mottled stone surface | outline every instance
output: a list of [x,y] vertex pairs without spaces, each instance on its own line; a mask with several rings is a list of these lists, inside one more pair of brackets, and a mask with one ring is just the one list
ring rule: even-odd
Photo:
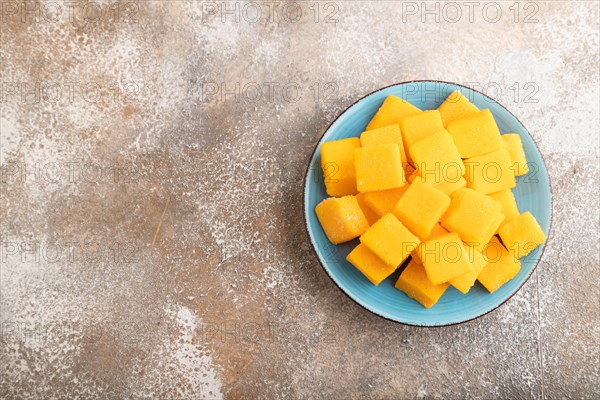
[[[160,1],[1,2],[0,49],[1,106],[0,287],[0,398],[160,398],[164,399],[267,398],[387,399],[392,398],[599,398],[599,159],[598,2],[499,2],[457,3],[370,1],[240,2]],[[542,261],[528,283],[503,307],[475,321],[447,328],[421,329],[390,323],[360,308],[337,289],[322,270],[310,248],[302,222],[301,187],[305,166],[323,129],[352,102],[376,88],[411,79],[442,79],[486,90],[519,117],[530,130],[546,160],[554,193],[552,230]]]

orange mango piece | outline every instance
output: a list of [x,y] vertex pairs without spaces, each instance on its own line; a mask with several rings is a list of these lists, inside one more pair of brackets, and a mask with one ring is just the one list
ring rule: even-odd
[[388,96],[383,102],[381,106],[367,126],[366,130],[374,129],[393,124],[399,123],[403,118],[420,113],[422,113],[420,109],[414,106],[405,100],[395,96]]
[[344,197],[332,197],[324,200],[316,206],[315,211],[318,219],[327,237],[333,244],[337,244],[351,240],[363,234],[369,228],[369,224],[361,209],[355,196],[346,196]]
[[520,269],[520,261],[512,254],[494,237],[484,249],[483,254],[487,261],[487,263],[480,273],[477,279],[491,294],[517,275]]
[[358,269],[372,283],[377,286],[378,285],[395,271],[396,267],[390,266],[380,259],[363,244],[361,243],[349,253],[346,259],[348,261]]
[[325,142],[321,147],[321,166],[323,170],[326,189],[328,195],[337,197],[342,196],[357,194],[356,181],[356,177],[354,159],[354,150],[361,147],[360,138],[347,138],[347,139]]
[[529,212],[526,212],[514,218],[499,229],[499,235],[505,245],[517,258],[521,258],[527,255],[546,240],[546,236],[533,215]]
[[455,89],[438,108],[439,113],[440,112],[444,127],[446,127],[450,121],[458,120],[464,118],[471,116],[479,112],[479,109],[471,103],[467,97]]
[[391,266],[398,267],[410,254],[419,243],[419,239],[410,232],[392,213],[385,215],[366,231],[360,238],[361,243],[365,244],[374,254],[387,264]]
[[376,191],[403,187],[405,183],[405,177],[400,158],[399,146],[396,144],[382,144],[368,147],[355,149],[355,157],[356,185],[359,192]]
[[417,261],[412,259],[397,280],[395,287],[405,293],[411,298],[418,302],[426,308],[432,308],[450,285],[448,283],[434,284],[430,281],[423,266]]
[[479,156],[504,148],[505,144],[501,138],[500,132],[492,114],[487,108],[471,116],[448,122],[447,129],[452,136],[462,158],[469,158]]

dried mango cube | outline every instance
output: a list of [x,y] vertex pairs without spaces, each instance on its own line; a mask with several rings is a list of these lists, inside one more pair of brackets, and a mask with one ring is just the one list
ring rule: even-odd
[[364,202],[377,214],[378,218],[391,212],[398,201],[407,189],[408,185],[405,184],[403,187],[395,189],[390,189],[381,191],[377,191],[362,193],[358,193],[364,195]]
[[494,237],[485,248],[483,254],[487,261],[486,265],[482,270],[477,278],[480,283],[491,293],[495,291],[518,274],[520,267],[520,261],[516,258]]
[[414,144],[428,136],[441,130],[444,128],[439,111],[435,110],[428,110],[421,113],[404,118],[400,122],[400,127],[408,160],[411,161],[410,149]]
[[374,129],[389,125],[398,123],[402,118],[420,113],[420,109],[414,106],[405,100],[395,96],[388,96],[383,102],[382,106],[381,106],[367,126],[366,130]]
[[421,238],[427,238],[434,227],[448,208],[451,202],[450,197],[438,190],[428,183],[424,183],[419,180],[415,180],[408,188],[396,204],[393,211],[394,215],[413,233]]
[[422,250],[423,243],[430,240],[434,239],[447,234],[449,232],[445,229],[438,223],[436,223],[429,236],[423,239],[419,245],[415,248],[411,254],[412,258],[416,260],[422,264],[420,257],[420,253]]
[[391,124],[383,127],[365,131],[361,134],[360,139],[362,147],[368,147],[376,145],[392,143],[398,144],[400,151],[400,156],[403,167],[407,162],[407,161],[400,128],[398,124]]
[[318,219],[327,237],[333,244],[337,244],[351,240],[365,233],[369,227],[368,222],[361,209],[355,196],[346,196],[344,197],[332,197],[324,200],[316,206],[315,211]]
[[521,258],[527,255],[546,240],[546,236],[533,215],[529,212],[525,212],[507,223],[498,231],[500,237],[507,248],[515,254],[516,258]]
[[357,201],[370,226],[374,223],[379,219],[379,215],[369,206],[365,200],[365,197],[366,193],[358,193],[356,196]]
[[353,265],[375,285],[378,285],[395,271],[396,267],[388,265],[367,248],[364,244],[360,243],[348,255],[346,259],[348,261]]
[[500,228],[514,218],[519,216],[519,212],[516,201],[513,194],[511,190],[507,189],[499,192],[492,193],[488,195],[489,197],[501,204],[501,211],[504,216],[503,222],[500,224]]
[[423,266],[420,263],[413,259],[409,263],[396,282],[395,287],[405,293],[411,298],[417,301],[426,308],[430,308],[436,303],[446,290],[450,284],[444,283],[436,285],[431,282],[428,277]]
[[419,243],[419,239],[410,232],[392,213],[385,215],[365,232],[360,238],[361,243],[365,244],[368,248],[387,264],[392,266],[397,267],[405,260]]
[[511,159],[506,149],[499,149],[499,150],[480,156],[470,158],[464,161],[465,169],[466,167],[465,177],[468,187],[484,194],[492,193],[512,188],[516,186],[516,181],[511,166]]
[[526,158],[522,143],[521,138],[519,134],[514,133],[512,134],[505,134],[501,136],[505,144],[511,159],[512,170],[514,171],[515,176],[520,176],[528,173],[529,169]]
[[328,196],[341,196],[357,194],[354,158],[354,150],[361,147],[360,138],[347,138],[347,139],[325,142],[321,147],[321,166],[323,170],[326,189]]
[[462,158],[468,158],[475,157],[495,151],[505,147],[504,142],[501,138],[500,132],[492,114],[487,108],[471,116],[457,120],[451,121],[447,124],[447,129],[452,136]]
[[444,182],[449,182],[454,183],[459,181],[465,173],[465,166],[450,134],[445,130],[441,130],[426,137],[412,145],[409,150],[411,158],[419,175],[427,182],[433,185],[437,185]]
[[422,262],[430,281],[434,284],[440,284],[473,270],[473,265],[470,261],[466,250],[460,237],[457,233],[452,232],[428,241],[424,242],[420,250],[419,258]]
[[457,232],[464,242],[476,248],[487,244],[504,218],[502,213],[500,204],[487,196],[468,188],[464,188],[456,191],[451,198],[451,204],[447,211],[441,219],[441,225],[446,229],[452,232]]
[[405,179],[404,172],[401,164],[399,148],[398,144],[383,144],[368,147],[355,149],[356,186],[359,192],[363,192],[383,190],[404,187]]
[[479,112],[479,109],[470,102],[467,97],[458,91],[456,90],[450,94],[442,104],[438,107],[444,126],[448,126],[448,122],[471,116]]
[[465,245],[465,249],[469,257],[469,261],[473,264],[473,270],[468,272],[464,274],[451,279],[449,282],[451,285],[464,294],[467,294],[468,292],[474,284],[483,268],[487,265],[487,261],[482,253],[469,246]]

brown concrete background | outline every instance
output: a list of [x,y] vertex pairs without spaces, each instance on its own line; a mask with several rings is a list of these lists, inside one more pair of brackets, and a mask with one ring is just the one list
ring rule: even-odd
[[[597,398],[599,394],[599,321],[598,174],[599,90],[598,69],[599,11],[597,2],[510,2],[446,3],[350,1],[259,2],[141,1],[56,2],[3,2],[0,41],[2,179],[0,205],[2,256],[0,267],[0,398],[212,399],[217,398],[381,399],[398,398]],[[442,79],[486,90],[525,122],[544,155],[551,178],[554,198],[552,231],[543,259],[529,282],[505,306],[473,322],[441,329],[418,329],[388,322],[361,309],[336,288],[321,269],[308,244],[302,221],[301,187],[304,170],[316,141],[335,116],[358,98],[379,87],[411,79]]]

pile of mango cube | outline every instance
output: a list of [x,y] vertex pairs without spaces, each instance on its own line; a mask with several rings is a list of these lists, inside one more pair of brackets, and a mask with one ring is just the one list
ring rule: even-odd
[[466,295],[477,280],[490,292],[495,291],[518,274],[521,266],[519,261],[547,239],[531,212],[520,213],[511,189],[516,186],[515,176],[528,174],[528,167],[520,136],[516,134],[501,134],[492,114],[488,109],[480,110],[456,90],[435,110],[423,111],[395,95],[387,97],[361,136],[323,143],[321,147],[321,163],[328,197],[316,206],[316,214],[327,237],[334,245],[359,238],[359,244],[347,255],[347,260],[365,275],[372,284],[378,285],[404,264],[395,287],[428,308],[436,303],[450,285]]

